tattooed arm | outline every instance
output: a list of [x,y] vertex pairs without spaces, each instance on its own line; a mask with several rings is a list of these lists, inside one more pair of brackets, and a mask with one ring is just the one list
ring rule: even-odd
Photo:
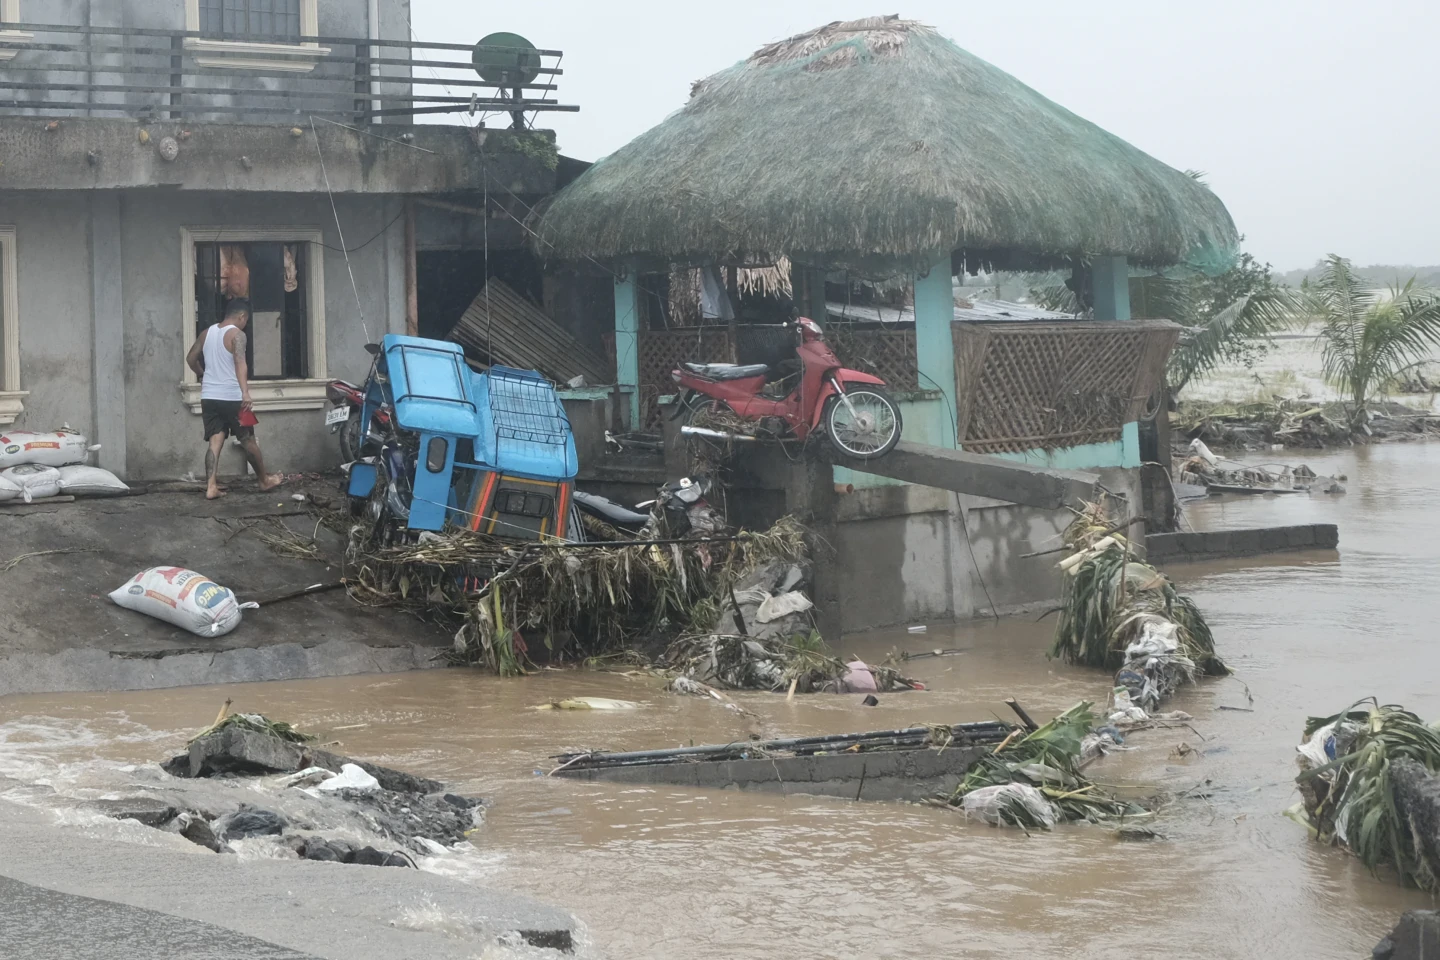
[[205,328],[195,339],[186,357],[186,363],[199,379],[203,379],[204,374],[203,351],[204,344],[210,328]]
[[234,360],[236,376],[242,395],[242,408],[249,409],[253,405],[250,395],[248,377],[248,368],[246,360],[246,350],[247,336],[243,330],[235,329],[228,335],[233,338],[231,345],[231,350]]

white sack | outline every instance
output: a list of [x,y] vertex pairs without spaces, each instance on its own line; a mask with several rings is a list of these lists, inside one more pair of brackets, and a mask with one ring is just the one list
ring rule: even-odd
[[109,594],[111,600],[124,608],[145,614],[183,628],[200,636],[217,637],[231,632],[241,621],[241,608],[232,591],[213,582],[197,572],[177,567],[153,567],[139,573],[127,583]]
[[87,457],[89,446],[84,435],[67,430],[38,433],[28,431],[11,431],[0,435],[0,468],[30,463],[56,467],[83,462]]
[[380,786],[378,780],[356,764],[346,763],[341,766],[341,773],[325,780],[314,786],[316,790],[324,792],[336,791],[343,789],[353,789],[368,792],[378,790]]
[[101,496],[122,494],[129,492],[129,487],[111,472],[102,468],[77,464],[59,468],[61,492],[68,495],[81,496]]
[[40,499],[56,496],[60,493],[60,474],[56,468],[37,464],[20,464],[0,471],[0,476],[19,488],[21,498],[27,503]]
[[22,498],[22,491],[20,487],[0,474],[0,502]]

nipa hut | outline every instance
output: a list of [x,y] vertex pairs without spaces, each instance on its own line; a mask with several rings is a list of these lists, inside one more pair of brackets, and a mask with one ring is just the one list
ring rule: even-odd
[[[1208,187],[1073,113],[918,22],[891,16],[832,23],[761,48],[746,60],[694,84],[688,103],[665,120],[592,167],[556,197],[536,223],[538,250],[550,259],[599,261],[616,271],[616,355],[620,382],[634,392],[637,417],[641,387],[675,360],[661,343],[665,331],[642,329],[635,274],[710,265],[794,264],[795,296],[800,311],[824,319],[824,272],[842,269],[870,277],[908,276],[914,283],[914,330],[876,331],[860,352],[892,355],[898,342],[913,360],[914,404],[947,406],[954,416],[906,413],[907,437],[1072,466],[1135,466],[1140,462],[1133,428],[1178,333],[1174,325],[1131,322],[1128,295],[1129,266],[1223,261],[1237,243],[1237,229],[1222,203]],[[951,277],[964,269],[1074,269],[1088,323],[956,324]]]

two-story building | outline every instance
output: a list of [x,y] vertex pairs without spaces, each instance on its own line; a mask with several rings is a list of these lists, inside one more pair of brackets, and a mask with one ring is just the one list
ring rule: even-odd
[[[417,331],[426,255],[464,252],[520,250],[528,205],[555,189],[554,136],[510,126],[556,108],[554,51],[534,51],[538,74],[498,86],[473,69],[471,44],[418,42],[411,35],[408,0],[0,0],[0,424],[45,431],[67,423],[102,445],[99,464],[131,479],[172,478],[203,469],[198,384],[183,359],[194,338],[237,296],[251,301],[250,368],[262,440],[275,467],[289,472],[334,466],[337,451],[322,422],[327,377],[362,378],[370,360],[362,346],[388,331]],[[465,290],[438,292],[464,302]]]

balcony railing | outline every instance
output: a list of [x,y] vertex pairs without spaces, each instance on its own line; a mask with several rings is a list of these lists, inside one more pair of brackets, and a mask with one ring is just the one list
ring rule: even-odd
[[562,52],[538,49],[539,68],[528,82],[482,80],[470,60],[475,45],[347,37],[224,36],[223,41],[193,31],[0,22],[0,54],[13,53],[9,60],[0,59],[0,115],[129,117],[276,123],[311,115],[367,123],[390,117],[406,123],[421,115],[463,113],[482,118],[498,114],[518,126],[526,126],[535,113],[579,110],[553,99]]

